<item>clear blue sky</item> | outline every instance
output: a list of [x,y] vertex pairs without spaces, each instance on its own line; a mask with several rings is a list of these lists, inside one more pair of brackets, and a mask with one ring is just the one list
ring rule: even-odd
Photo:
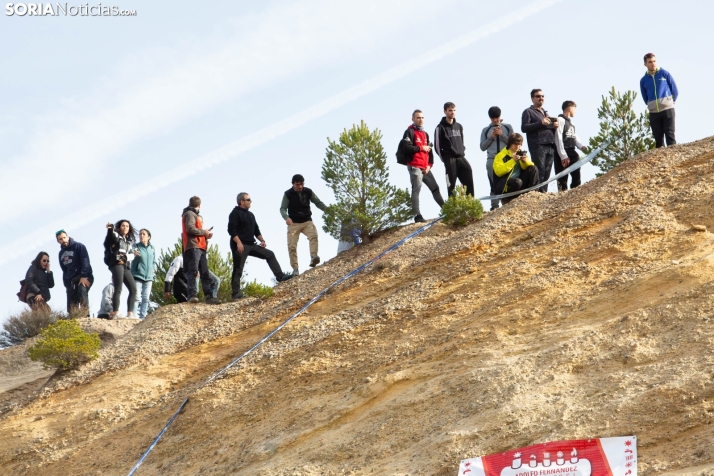
[[[208,5],[177,1],[111,4],[138,11],[135,17],[24,17],[0,15],[0,40],[5,47],[0,60],[2,100],[0,111],[0,196],[4,205],[0,220],[0,321],[23,307],[14,296],[31,260],[41,250],[49,252],[57,281],[50,304],[61,310],[66,305],[53,230],[63,228],[89,248],[96,282],[89,295],[96,312],[101,290],[111,277],[103,262],[104,223],[124,218],[151,230],[155,247],[165,248],[179,237],[181,212],[192,194],[202,197],[205,223],[216,228],[215,243],[228,252],[227,220],[238,192],[249,192],[264,236],[285,270],[289,270],[285,226],[277,209],[294,173],[300,173],[325,203],[334,199],[319,177],[328,137],[336,139],[342,129],[362,120],[382,131],[393,184],[408,188],[408,172],[393,159],[397,144],[414,108],[424,110],[427,130],[432,131],[440,119],[444,101],[455,101],[479,195],[488,194],[484,155],[478,147],[479,132],[488,122],[486,110],[496,104],[504,111],[503,118],[518,130],[520,114],[530,104],[529,91],[536,86],[545,90],[546,108],[555,115],[566,98],[578,102],[577,129],[583,140],[598,131],[597,106],[610,88],[639,90],[643,55],[651,50],[676,79],[681,95],[677,105],[677,140],[685,143],[711,135],[709,100],[714,69],[704,47],[714,44],[711,22],[714,6],[706,1],[642,2],[562,0],[449,54],[453,40],[490,24],[505,24],[524,8],[544,6],[540,0],[472,1],[365,1],[354,3],[309,0],[300,2],[212,2]],[[407,74],[390,73],[380,86],[316,112],[309,108],[434,49],[432,62]],[[323,261],[335,255],[337,242],[321,231],[321,212],[315,212]],[[271,275],[265,261],[248,259],[248,276],[269,284]],[[207,157],[231,143],[233,152],[206,169]],[[438,211],[427,192],[423,192],[424,214],[432,218]],[[303,270],[310,257],[304,236],[298,247]],[[442,164],[435,167],[441,188],[445,189]],[[257,141],[251,134],[266,128],[269,136]],[[585,166],[584,179],[593,179],[595,167]],[[645,110],[639,97],[636,112]]]

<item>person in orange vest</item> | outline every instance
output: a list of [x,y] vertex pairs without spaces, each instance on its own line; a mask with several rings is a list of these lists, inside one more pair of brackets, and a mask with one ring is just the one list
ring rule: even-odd
[[207,240],[213,237],[212,229],[203,230],[203,219],[200,215],[201,199],[194,195],[189,201],[189,206],[184,208],[182,216],[182,236],[184,263],[184,267],[187,279],[187,302],[192,303],[198,303],[197,290],[197,281],[193,277],[199,275],[206,298],[206,304],[215,304],[219,303],[218,299],[212,297],[210,292],[211,280],[208,270],[206,251],[207,247]]

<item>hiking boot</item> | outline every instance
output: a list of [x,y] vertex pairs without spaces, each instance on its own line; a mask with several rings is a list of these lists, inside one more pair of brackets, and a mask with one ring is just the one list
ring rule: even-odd
[[208,304],[212,305],[217,304],[221,304],[222,302],[222,301],[218,299],[211,296],[207,298],[206,297],[205,303]]
[[188,302],[193,304],[198,303],[199,303],[199,300],[197,296],[194,296],[189,299],[188,298]]
[[299,268],[293,268],[293,273],[292,273],[294,277],[297,276],[299,276],[300,272],[299,274]]
[[232,296],[232,301],[237,301],[243,298],[244,296],[244,295],[241,291],[240,293]]
[[315,267],[320,261],[320,257],[316,255],[311,258],[311,261],[309,265],[311,267]]
[[293,273],[284,273],[278,278],[276,278],[278,282],[283,282],[293,278],[294,277]]
[[417,223],[425,223],[426,221],[422,216],[420,213],[419,215],[415,216],[414,220],[416,224]]

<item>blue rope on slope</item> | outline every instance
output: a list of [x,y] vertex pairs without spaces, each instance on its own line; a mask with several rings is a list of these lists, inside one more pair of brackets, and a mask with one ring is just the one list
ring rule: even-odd
[[[374,258],[339,279],[324,289],[309,301],[299,310],[246,351],[211,376],[191,394],[203,388],[224,374],[237,363],[250,354],[321,298],[330,289],[340,284],[355,275],[415,237],[427,230],[440,221],[441,217],[430,222],[393,245]],[[487,200],[505,198],[528,192],[539,188],[568,174],[574,170],[589,162],[609,144],[608,141],[599,148],[572,164],[561,172],[545,182],[527,189],[500,195],[479,198],[478,200]],[[128,476],[133,476],[144,461],[189,401],[187,397],[128,474]]]
[[[386,255],[398,248],[413,238],[427,230],[442,219],[437,218],[396,243],[375,257],[359,267],[353,270],[324,289],[309,301],[299,310],[246,351],[238,357],[233,360],[210,377],[199,387],[191,393],[194,393],[203,388],[224,374],[237,363],[250,354],[316,302],[331,289],[355,275]],[[178,416],[190,399],[187,397],[173,415],[161,431],[128,474],[128,476],[134,475],[143,462]]]

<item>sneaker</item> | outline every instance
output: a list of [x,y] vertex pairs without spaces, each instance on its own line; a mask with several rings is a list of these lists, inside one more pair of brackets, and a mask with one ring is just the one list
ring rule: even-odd
[[222,301],[218,299],[211,296],[207,298],[206,297],[205,303],[210,305],[221,304],[222,302]]
[[293,273],[292,271],[293,276],[299,276],[300,272],[299,274],[299,268],[293,268]]
[[241,293],[232,296],[232,301],[237,301],[244,297],[244,295],[241,291]]
[[133,314],[128,314],[126,317],[126,319],[136,320],[140,320],[140,318],[135,315],[132,313]]
[[194,296],[189,299],[188,298],[188,302],[193,304],[198,303],[199,303],[199,300],[197,296]]
[[316,255],[311,258],[311,261],[309,265],[311,267],[315,267],[320,261],[320,257]]
[[293,278],[294,277],[293,273],[284,273],[278,278],[276,278],[278,282],[283,282]]
[[426,221],[422,216],[420,213],[419,215],[415,216],[414,220],[416,224],[417,223],[425,223]]

